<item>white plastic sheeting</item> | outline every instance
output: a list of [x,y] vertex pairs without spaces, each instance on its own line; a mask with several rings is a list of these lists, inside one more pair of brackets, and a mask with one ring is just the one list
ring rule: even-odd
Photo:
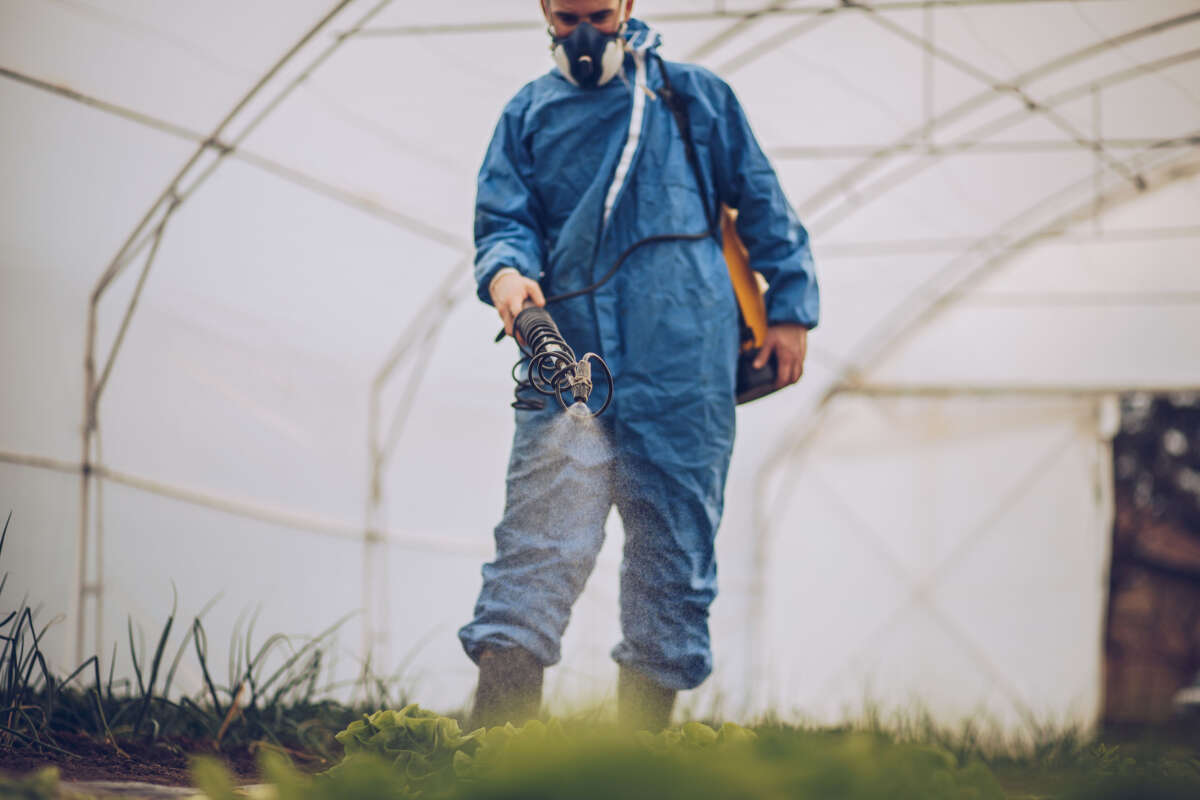
[[[467,272],[474,174],[500,108],[522,83],[550,66],[533,0],[153,3],[148,0],[0,0],[0,175],[5,201],[0,223],[0,500],[15,512],[3,560],[12,591],[42,601],[45,618],[71,613],[49,648],[61,667],[73,660],[79,621],[85,649],[107,652],[128,615],[150,629],[165,617],[175,583],[184,616],[223,593],[206,619],[215,639],[256,606],[259,631],[316,632],[357,607],[367,610],[344,628],[345,668],[369,645],[383,673],[402,663],[420,701],[447,709],[468,697],[473,674],[452,633],[468,617],[501,503],[508,439],[511,347],[491,345],[495,316],[472,299]],[[1097,712],[1110,491],[1102,410],[1112,392],[1200,387],[1200,273],[1194,255],[1200,230],[1200,3],[1182,0],[1007,0],[862,3],[640,0],[636,11],[664,31],[666,57],[706,64],[732,83],[814,239],[825,310],[802,385],[743,409],[719,548],[723,592],[712,610],[718,670],[691,702],[695,710],[834,718],[864,703],[926,707],[946,722],[980,710],[1010,727],[1035,719],[1090,722]],[[611,690],[620,530],[617,524],[568,633],[564,662],[549,678],[555,704],[576,703]],[[100,385],[117,341],[85,452],[85,395]],[[93,377],[85,372],[91,297],[97,296]],[[78,555],[82,485],[87,485],[86,554]]]
[[1027,724],[1088,725],[1100,709],[1102,625],[1110,528],[1111,454],[1100,420],[1105,403],[1069,399],[845,396],[834,402],[803,457],[777,476],[779,498],[771,507],[763,628],[772,642],[786,637],[790,648],[767,647],[751,687],[760,706],[831,723],[869,708],[925,712],[941,720],[973,717],[1009,730]]

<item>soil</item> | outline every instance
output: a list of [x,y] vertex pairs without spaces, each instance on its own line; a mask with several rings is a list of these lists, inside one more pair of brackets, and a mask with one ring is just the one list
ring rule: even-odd
[[[34,746],[0,747],[0,772],[10,775],[22,776],[47,766],[57,766],[64,781],[129,781],[174,786],[191,786],[189,763],[197,755],[215,756],[224,762],[240,784],[257,780],[257,756],[247,745],[225,752],[216,752],[210,742],[178,738],[154,743],[120,742],[121,753],[111,745],[81,734],[61,733],[55,735],[55,743],[72,756]],[[301,768],[324,769],[331,765],[318,762],[308,763],[296,761]]]

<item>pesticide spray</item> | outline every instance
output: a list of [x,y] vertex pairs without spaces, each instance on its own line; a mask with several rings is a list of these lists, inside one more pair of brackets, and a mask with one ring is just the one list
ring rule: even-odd
[[[579,359],[567,343],[547,309],[529,304],[519,313],[513,323],[514,334],[521,349],[522,358],[512,369],[516,383],[513,407],[519,409],[544,409],[547,397],[553,397],[565,414],[556,414],[540,437],[541,445],[549,451],[565,456],[573,463],[593,466],[611,462],[612,448],[608,431],[597,419],[611,404],[613,392],[613,378],[610,368],[599,354],[586,353]],[[606,487],[596,485],[593,491],[604,492]],[[580,501],[581,497],[572,497],[567,502]]]

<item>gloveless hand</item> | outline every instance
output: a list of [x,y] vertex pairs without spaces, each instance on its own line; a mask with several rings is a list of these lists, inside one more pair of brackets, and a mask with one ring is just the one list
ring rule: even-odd
[[763,344],[753,365],[756,369],[764,367],[773,352],[777,360],[777,376],[775,386],[776,390],[795,383],[802,377],[806,354],[808,329],[800,324],[785,323],[769,326],[766,333]]
[[518,273],[512,272],[504,275],[497,279],[491,290],[491,299],[504,325],[506,334],[513,335],[513,322],[518,313],[525,307],[527,301],[541,307],[545,305],[545,299],[541,288],[537,282]]

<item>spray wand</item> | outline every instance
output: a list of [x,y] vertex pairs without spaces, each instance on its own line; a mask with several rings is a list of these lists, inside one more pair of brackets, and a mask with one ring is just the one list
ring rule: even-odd
[[[610,369],[599,355],[589,352],[579,359],[566,342],[550,314],[545,308],[530,305],[522,310],[515,318],[513,326],[524,357],[514,366],[513,377],[517,383],[513,407],[519,409],[543,409],[545,403],[539,398],[523,397],[521,393],[530,388],[542,395],[555,397],[562,409],[575,416],[598,416],[605,411],[611,402],[613,391],[613,379]],[[608,387],[603,404],[595,412],[587,405],[593,390],[593,362]],[[517,372],[527,361],[527,378],[518,378]],[[573,401],[568,406],[567,395]]]

